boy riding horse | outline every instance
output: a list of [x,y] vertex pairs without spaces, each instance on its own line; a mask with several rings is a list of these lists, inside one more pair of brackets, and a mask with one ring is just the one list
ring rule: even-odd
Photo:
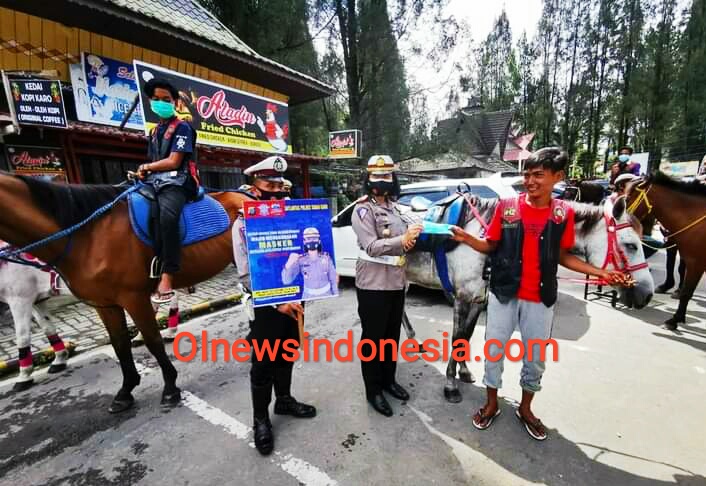
[[174,274],[179,271],[180,266],[181,240],[179,226],[181,215],[185,204],[196,197],[198,190],[198,171],[196,165],[195,131],[188,122],[180,120],[176,115],[175,104],[179,94],[175,87],[165,80],[153,78],[145,84],[144,91],[150,102],[151,109],[160,119],[159,124],[152,129],[149,139],[148,155],[152,162],[139,166],[138,175],[144,182],[153,186],[156,195],[159,212],[158,230],[160,235],[159,242],[156,252],[163,262],[161,279],[156,292],[151,299],[154,304],[168,303],[174,295],[172,284]]

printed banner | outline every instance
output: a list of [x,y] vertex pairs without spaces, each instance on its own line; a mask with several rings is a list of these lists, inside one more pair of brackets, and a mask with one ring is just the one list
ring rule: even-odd
[[[82,53],[82,63],[70,66],[70,72],[76,107],[77,117],[80,121],[113,126],[119,126],[135,98],[138,94],[133,65],[108,58],[88,53]],[[141,106],[138,106],[128,120],[126,127],[138,130],[144,130]]]
[[21,125],[36,125],[57,128],[67,128],[67,123],[60,80],[30,79],[14,76],[10,73],[3,72],[3,80],[8,97],[9,105],[14,120]]
[[52,181],[56,181],[67,182],[66,172],[65,174],[64,155],[62,149],[58,148],[50,147],[6,145],[7,160],[10,168],[14,173],[36,177],[40,177]]
[[241,91],[135,60],[134,64],[139,88],[141,105],[145,120],[145,133],[149,135],[151,128],[155,126],[160,119],[151,111],[148,100],[143,92],[144,84],[152,78],[162,78],[173,84],[180,93],[175,107],[179,118],[189,121],[197,132],[198,143],[208,145],[278,153],[292,153],[292,148],[289,139],[289,125],[287,104]]
[[359,130],[344,130],[342,131],[329,132],[329,157],[334,159],[353,158],[360,158],[362,136],[362,132]]
[[337,296],[338,292],[329,202],[325,199],[306,199],[300,200],[244,201],[246,239],[248,251],[254,307],[320,299]]

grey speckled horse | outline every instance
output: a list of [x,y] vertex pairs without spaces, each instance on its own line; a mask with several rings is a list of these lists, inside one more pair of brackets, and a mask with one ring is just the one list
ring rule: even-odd
[[[465,245],[460,245],[447,253],[449,275],[454,291],[454,301],[452,343],[458,340],[470,340],[481,312],[485,309],[487,281],[482,278],[487,257]],[[623,197],[614,205],[596,206],[571,202],[576,214],[576,237],[573,252],[593,265],[602,268],[608,251],[608,230],[604,213],[613,217],[618,224],[633,222],[625,209],[625,201]],[[408,257],[407,274],[410,280],[424,287],[441,289],[441,284],[437,274],[431,253],[413,252]],[[637,284],[631,288],[619,288],[621,302],[626,305],[641,308],[647,305],[654,292],[654,283],[648,268],[644,268],[631,273]],[[475,380],[465,361],[455,362],[451,357],[447,366],[444,394],[448,402],[457,403],[463,400],[456,379],[472,384]],[[618,244],[632,267],[645,262],[639,235],[635,227],[631,226],[618,232]],[[477,204],[478,213],[489,223],[498,200],[493,199],[480,199]],[[482,225],[473,216],[464,226],[465,231],[480,236]],[[414,218],[421,217],[422,213],[415,213]]]

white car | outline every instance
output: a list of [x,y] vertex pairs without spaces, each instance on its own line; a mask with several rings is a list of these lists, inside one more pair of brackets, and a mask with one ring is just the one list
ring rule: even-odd
[[[521,190],[522,178],[519,176],[519,186],[517,186],[518,177],[504,177],[500,173],[487,178],[447,179],[421,182],[401,186],[401,195],[397,202],[408,207],[413,197],[421,196],[432,202],[445,198],[455,192],[460,185],[467,184],[472,194],[482,198],[501,198],[514,197]],[[334,249],[337,273],[345,277],[354,277],[359,249],[356,236],[352,229],[351,220],[355,203],[352,203],[332,218]]]

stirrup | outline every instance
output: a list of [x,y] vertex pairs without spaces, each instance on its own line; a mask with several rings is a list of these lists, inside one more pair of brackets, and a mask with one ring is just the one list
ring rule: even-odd
[[151,262],[150,269],[150,279],[160,279],[162,272],[162,263],[158,256],[154,256]]

